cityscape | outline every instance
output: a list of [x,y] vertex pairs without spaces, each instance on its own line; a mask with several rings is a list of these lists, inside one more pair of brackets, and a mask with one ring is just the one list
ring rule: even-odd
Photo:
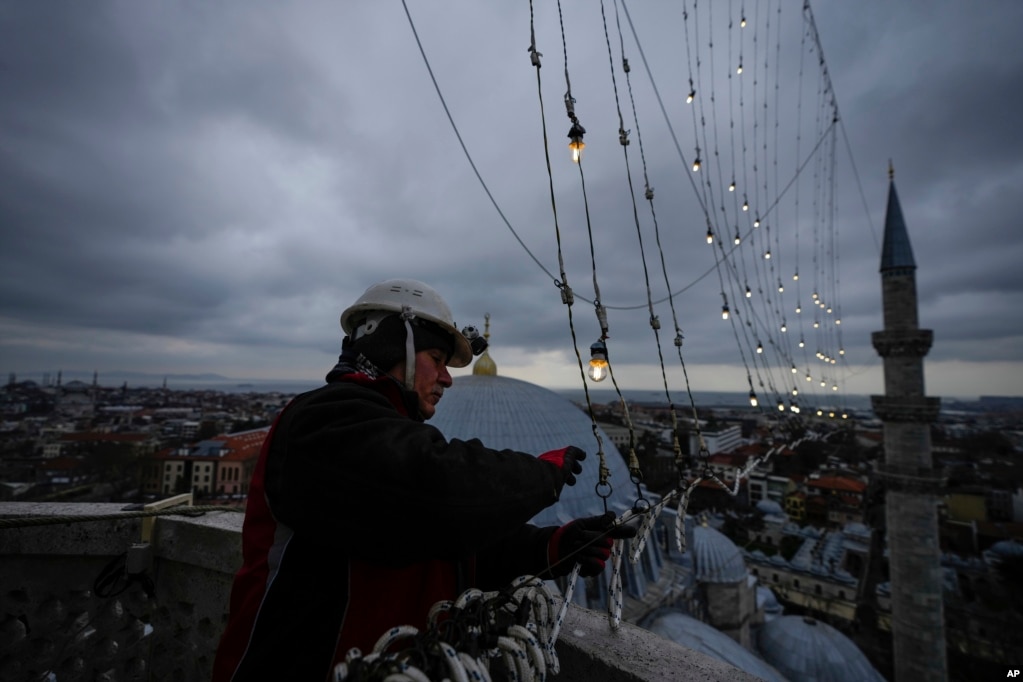
[[[679,441],[687,475],[702,471],[725,484],[702,482],[689,499],[689,517],[711,516],[716,527],[741,549],[748,573],[770,588],[785,610],[827,623],[850,637],[878,670],[891,680],[890,586],[884,535],[884,485],[877,473],[883,454],[883,424],[867,410],[851,410],[845,415],[807,415],[798,424],[769,410],[731,404],[697,406],[697,418],[679,419]],[[48,386],[10,376],[0,395],[0,494],[4,502],[114,502],[139,505],[189,492],[198,504],[242,508],[261,444],[274,418],[294,394],[275,392],[196,390],[102,385],[101,380],[61,382],[59,372]],[[978,400],[946,404],[931,429],[934,465],[946,478],[938,506],[950,679],[968,679],[967,671],[999,671],[1021,654],[1017,634],[1023,621],[1023,467],[1019,455],[1023,442],[1023,398],[985,397]],[[633,438],[646,488],[654,495],[667,494],[679,479],[669,405],[655,401],[612,401],[591,406],[601,429],[623,459]],[[807,527],[819,536],[814,541],[845,546],[831,572],[800,567]],[[754,457],[764,461],[737,483],[735,477]],[[631,609],[638,623],[652,612],[639,601]],[[587,406],[560,398],[584,415]]]

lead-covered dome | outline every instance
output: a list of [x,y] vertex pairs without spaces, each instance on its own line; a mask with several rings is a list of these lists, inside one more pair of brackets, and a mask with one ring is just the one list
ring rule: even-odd
[[[513,378],[490,375],[457,376],[452,386],[446,390],[434,416],[429,423],[437,428],[448,438],[466,439],[477,438],[488,447],[496,449],[512,449],[536,455],[572,444],[586,451],[587,457],[583,462],[583,471],[574,487],[564,487],[560,502],[534,516],[533,522],[539,525],[561,525],[575,518],[600,514],[605,510],[595,490],[598,480],[597,446],[590,417],[569,400],[546,388]],[[609,508],[619,514],[633,505],[637,493],[623,458],[603,431],[599,431],[610,475],[611,494],[608,500]]]
[[883,682],[884,678],[850,639],[830,625],[813,619],[799,616],[782,616],[765,623],[758,634],[758,649],[765,660],[793,682]]
[[705,525],[699,524],[694,526],[690,542],[697,581],[707,583],[737,583],[746,579],[747,571],[741,551],[728,537],[715,529]]

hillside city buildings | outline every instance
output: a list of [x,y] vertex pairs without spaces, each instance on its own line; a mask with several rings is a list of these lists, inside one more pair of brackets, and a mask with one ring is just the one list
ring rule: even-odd
[[[885,544],[884,490],[876,471],[883,458],[883,424],[869,414],[852,413],[849,419],[808,419],[806,432],[789,435],[775,414],[737,406],[701,407],[699,422],[684,425],[687,436],[681,440],[691,470],[710,471],[721,483],[703,482],[690,498],[690,552],[707,552],[701,568],[689,566],[694,575],[715,566],[743,577],[733,583],[706,582],[674,595],[702,619],[741,643],[751,641],[751,629],[762,628],[778,605],[847,634],[885,675],[892,675],[890,551]],[[290,395],[118,387],[73,382],[43,386],[13,379],[0,390],[0,495],[7,501],[150,501],[189,491],[205,504],[243,505],[248,482],[268,426]],[[1020,460],[1023,406],[1007,401],[990,407],[985,402],[947,406],[931,427],[935,464],[948,476],[937,506],[950,670],[962,666],[1000,666],[1021,652],[1012,636],[1023,624],[1023,591],[1006,567],[1019,567],[1023,550],[1023,467]],[[655,404],[629,404],[646,484],[653,494],[666,492],[677,478],[665,407]],[[661,616],[648,597],[627,600],[627,614],[656,632],[681,628],[678,614]],[[609,441],[625,444],[628,435],[617,404],[595,405],[595,414]],[[664,549],[657,580],[678,579],[670,551]],[[693,449],[697,426],[713,450],[701,458]],[[766,461],[737,483],[735,476],[754,456]],[[654,594],[653,573],[631,577],[644,583],[636,594]],[[744,594],[750,579],[765,589]],[[735,608],[753,605],[737,622]],[[665,603],[664,587],[656,587],[656,598]],[[699,558],[673,557],[681,565]]]

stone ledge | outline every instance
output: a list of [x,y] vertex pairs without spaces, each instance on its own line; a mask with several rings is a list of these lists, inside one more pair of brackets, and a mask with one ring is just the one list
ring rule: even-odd
[[[153,680],[207,680],[227,608],[231,578],[240,564],[242,515],[236,512],[209,512],[197,517],[178,515],[158,517],[153,536],[156,598],[126,612],[120,627],[125,633],[140,622],[152,623],[154,640],[146,661],[124,653],[101,660],[79,662],[83,670],[119,670],[125,674],[141,665],[151,672]],[[3,604],[10,624],[17,625],[23,613],[34,617],[59,595],[65,602],[76,595],[92,603],[97,614],[107,607],[87,590],[100,566],[141,539],[140,517],[76,522],[74,517],[117,515],[125,505],[0,502],[0,519],[69,517],[65,524],[0,528],[0,581],[10,586],[32,583],[32,589],[18,590],[22,602]],[[759,679],[714,658],[681,646],[627,622],[612,632],[606,615],[571,605],[557,645],[561,667],[558,682],[644,682],[684,680],[726,681]],[[36,643],[27,635],[0,667],[14,671],[42,662],[23,657]],[[104,641],[121,631],[97,632]],[[143,597],[135,588],[127,594],[137,601]],[[84,647],[82,656],[99,656]],[[69,624],[75,614],[61,613]],[[62,631],[71,626],[55,624]]]

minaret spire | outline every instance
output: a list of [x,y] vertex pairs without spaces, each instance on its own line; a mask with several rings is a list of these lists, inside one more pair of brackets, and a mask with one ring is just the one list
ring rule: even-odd
[[945,480],[932,464],[930,426],[937,418],[941,401],[924,395],[923,358],[932,346],[933,331],[918,328],[918,300],[915,277],[916,266],[894,183],[894,171],[889,161],[890,182],[881,265],[884,330],[872,333],[872,343],[884,362],[885,394],[871,396],[874,413],[884,422],[884,463],[877,466],[876,476],[885,489],[887,538],[892,596],[892,628],[895,681],[948,679],[943,608],[943,586],[936,507]]

